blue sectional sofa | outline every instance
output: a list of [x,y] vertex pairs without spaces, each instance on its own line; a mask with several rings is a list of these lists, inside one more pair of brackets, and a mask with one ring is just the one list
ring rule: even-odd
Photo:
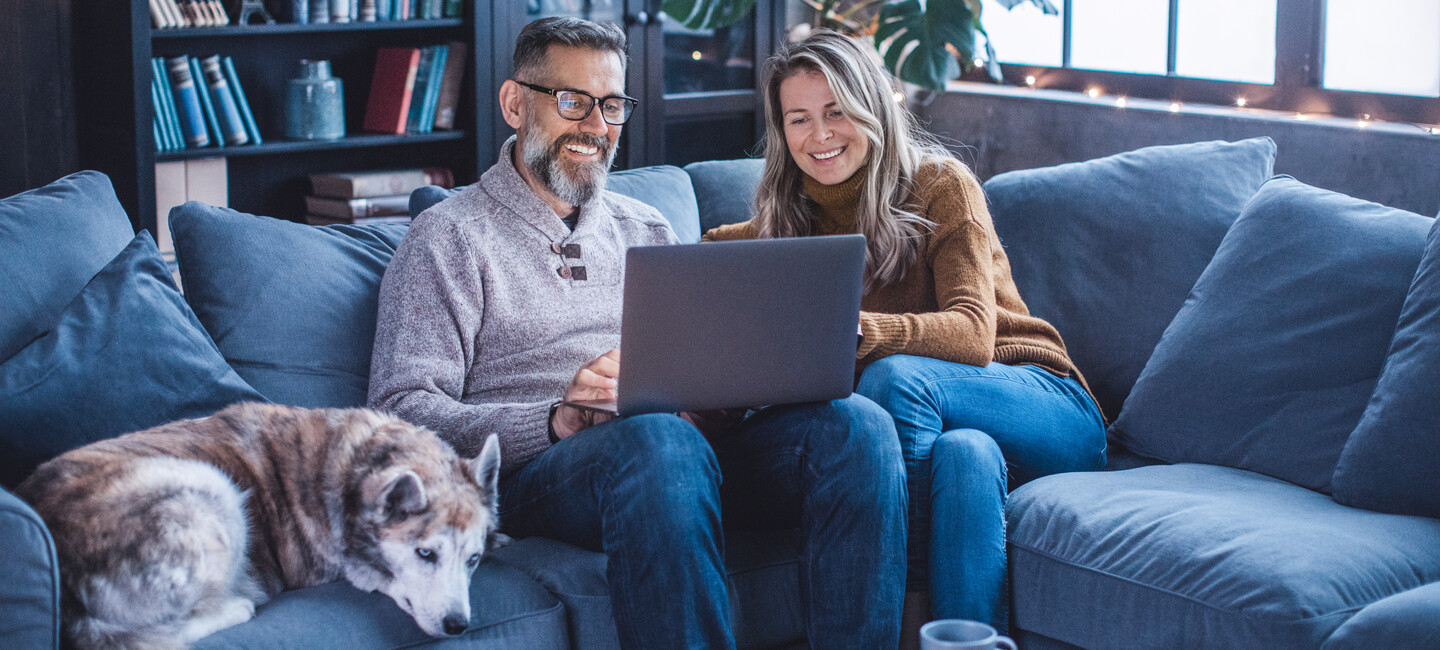
[[[1108,471],[1049,476],[1018,487],[1008,502],[1014,632],[1024,647],[1427,647],[1440,642],[1440,419],[1415,392],[1440,382],[1440,358],[1425,334],[1440,295],[1440,236],[1427,237],[1431,220],[1273,177],[1274,143],[1259,139],[1149,148],[1098,160],[998,175],[984,185],[1018,285],[1033,312],[1056,324],[1113,423]],[[73,446],[250,398],[321,408],[364,403],[379,280],[406,225],[311,227],[190,202],[170,215],[185,291],[181,299],[147,234],[133,235],[104,175],[83,172],[0,203],[0,486],[13,487],[34,464]],[[616,648],[601,555],[547,539],[528,537],[494,553],[475,574],[471,628],[455,645],[485,648]],[[253,620],[204,639],[199,648],[389,648],[429,646],[431,641],[387,598],[338,583],[288,592],[260,609]],[[58,574],[50,533],[28,505],[0,489],[0,647],[59,647]],[[725,540],[737,636],[743,648],[803,645],[794,534],[735,532]],[[747,218],[761,163],[747,159],[644,168],[612,174],[611,189],[651,202],[671,220],[683,241],[695,241],[705,229]],[[450,193],[426,187],[411,196],[416,214]]]

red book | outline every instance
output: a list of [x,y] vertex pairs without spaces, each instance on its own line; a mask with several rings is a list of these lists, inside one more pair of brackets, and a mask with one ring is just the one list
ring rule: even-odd
[[382,47],[378,50],[363,127],[365,131],[392,134],[404,134],[416,78],[421,51],[417,48]]

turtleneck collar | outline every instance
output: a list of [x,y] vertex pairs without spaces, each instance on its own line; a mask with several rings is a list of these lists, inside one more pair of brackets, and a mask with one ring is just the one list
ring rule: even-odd
[[849,179],[833,185],[826,185],[802,172],[802,182],[805,193],[819,206],[819,212],[816,216],[816,234],[844,234],[856,232],[856,213],[862,186],[866,178],[867,166],[861,166]]

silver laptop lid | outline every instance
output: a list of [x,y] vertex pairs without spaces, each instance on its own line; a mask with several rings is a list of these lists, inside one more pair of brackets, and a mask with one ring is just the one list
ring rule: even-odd
[[627,253],[622,323],[622,359],[618,390],[620,415],[714,409],[828,400],[848,396],[853,390],[857,328],[865,260],[865,240],[861,234],[629,248]]

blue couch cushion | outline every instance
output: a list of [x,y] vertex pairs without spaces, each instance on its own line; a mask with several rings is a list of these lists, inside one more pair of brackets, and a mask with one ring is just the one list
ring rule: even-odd
[[171,276],[148,232],[142,232],[90,281],[60,314],[55,327],[0,365],[0,422],[5,423],[0,438],[0,484],[15,486],[38,465],[59,454],[91,442],[185,418],[206,416],[234,402],[263,400],[226,363],[172,283]]
[[186,298],[226,359],[256,390],[277,403],[308,407],[359,407],[366,403],[380,280],[407,228],[407,224],[312,226],[190,202],[173,209],[170,218]]
[[1385,512],[1440,517],[1440,408],[1436,407],[1437,388],[1440,384],[1440,220],[1431,227],[1422,261],[1407,294],[1390,349],[1376,387],[1357,427],[1350,435],[1337,464],[1333,479],[1335,499],[1341,503]]
[[1363,608],[1341,626],[1322,646],[1322,650],[1368,650],[1376,648],[1440,648],[1440,583],[1433,583],[1382,599]]
[[[681,243],[694,243],[699,241],[701,232],[696,204],[696,195],[689,176],[677,166],[659,165],[615,172],[608,176],[607,189],[655,207],[669,222]],[[432,185],[419,188],[412,192],[409,203],[409,213],[414,218],[426,209],[464,190],[464,186],[448,189]]]
[[60,648],[60,595],[59,570],[54,541],[41,517],[25,502],[6,490],[0,488],[0,548],[5,549],[5,559],[0,562],[0,583],[3,587],[4,616],[0,616],[0,648]]
[[1010,259],[1012,275],[1030,312],[1057,327],[1073,360],[1085,376],[1107,418],[1114,419],[1164,331],[1244,205],[1271,173],[1277,148],[1268,137],[1234,142],[1213,142],[1151,147],[1089,161],[998,174],[984,184],[996,228]]
[[1032,481],[1012,492],[1007,509],[1014,620],[1017,627],[1086,648],[1314,648],[1363,605],[1440,579],[1440,520],[1381,514],[1339,505],[1323,494],[1251,472],[1210,465],[1177,464],[1110,472],[1057,474]]
[[71,299],[132,240],[134,232],[107,176],[96,171],[82,171],[55,181],[43,187],[0,200],[0,278],[5,278],[0,284],[0,361],[6,360],[32,340],[50,329]]
[[1233,225],[1157,347],[1110,431],[1114,438],[1137,453],[1164,461],[1209,463],[1255,471],[1328,493],[1337,458],[1372,394],[1407,291],[1420,260],[1431,219],[1312,187],[1283,175],[1266,182]]
[[470,589],[472,613],[468,630],[455,641],[430,638],[389,597],[377,592],[362,592],[345,582],[338,582],[286,592],[259,608],[254,619],[204,638],[192,646],[196,650],[295,648],[309,650],[385,650],[436,645],[503,650],[515,648],[560,650],[572,648],[566,633],[564,609],[554,596],[513,567],[487,559],[474,572]]
[[764,159],[734,159],[695,162],[686,165],[683,170],[690,176],[695,192],[699,214],[701,234],[720,226],[749,220],[754,214],[754,200],[764,169]]

